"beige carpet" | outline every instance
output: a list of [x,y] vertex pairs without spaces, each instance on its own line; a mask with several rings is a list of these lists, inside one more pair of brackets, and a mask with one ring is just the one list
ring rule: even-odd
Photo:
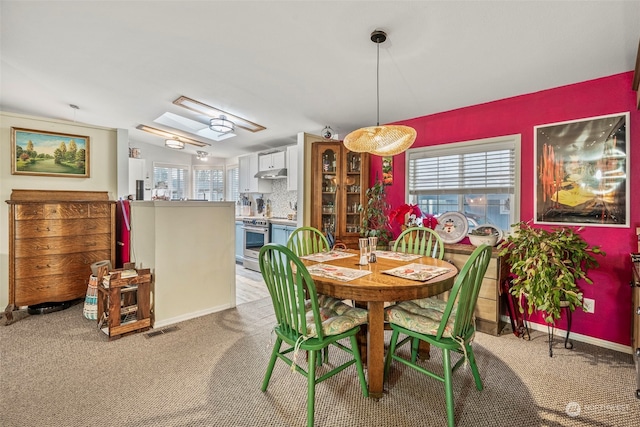
[[[61,312],[37,316],[28,316],[8,326],[0,326],[0,425],[4,427],[35,426],[305,426],[306,380],[278,361],[268,392],[262,394],[260,386],[271,349],[273,316],[270,301],[263,299],[237,308],[180,323],[176,331],[148,338],[142,333],[111,342],[95,328],[95,323],[82,317],[82,304]],[[635,398],[635,373],[632,356],[576,342],[573,350],[564,349],[560,340],[556,339],[553,358],[549,358],[545,334],[534,332],[530,342],[508,334],[499,337],[477,334],[474,346],[485,390],[477,392],[470,371],[460,370],[455,374],[456,426],[640,426],[640,400]],[[316,426],[445,426],[444,387],[441,383],[394,363],[384,398],[377,400],[362,397],[353,367],[317,386]],[[440,366],[440,354],[432,350],[432,359],[424,363],[430,366]],[[338,361],[340,351],[331,352],[332,361]]]

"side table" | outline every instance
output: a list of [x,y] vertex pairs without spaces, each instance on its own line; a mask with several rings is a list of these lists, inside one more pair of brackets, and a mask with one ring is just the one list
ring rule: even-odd
[[144,269],[134,270],[136,275],[122,278],[123,270],[111,271],[108,280],[102,280],[106,273],[106,267],[101,267],[98,273],[98,326],[111,340],[116,339],[131,333],[146,331],[151,327],[150,310],[150,290],[151,276],[150,269]]

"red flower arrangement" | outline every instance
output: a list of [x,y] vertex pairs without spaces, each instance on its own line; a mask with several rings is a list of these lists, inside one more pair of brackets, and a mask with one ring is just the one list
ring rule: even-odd
[[422,226],[434,229],[438,223],[436,217],[430,214],[424,215],[418,206],[419,205],[403,204],[390,212],[389,217],[389,222],[395,229],[400,228],[401,231],[407,228],[419,226]]

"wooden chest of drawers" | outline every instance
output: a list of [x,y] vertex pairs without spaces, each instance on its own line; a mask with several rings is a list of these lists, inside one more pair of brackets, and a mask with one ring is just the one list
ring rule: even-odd
[[[492,252],[492,256],[481,286],[475,313],[477,330],[486,333],[494,335],[499,335],[501,329],[500,314],[501,316],[500,293],[500,284],[508,277],[509,271],[507,264],[497,255],[498,251],[495,247]],[[469,256],[475,250],[475,246],[459,244],[446,244],[444,260],[451,261],[459,270],[463,267]]]
[[83,297],[86,293],[92,262],[109,259],[115,267],[115,202],[109,201],[107,192],[61,191],[13,190],[9,203],[9,305],[6,311],[11,311],[18,307],[43,303],[67,301]]

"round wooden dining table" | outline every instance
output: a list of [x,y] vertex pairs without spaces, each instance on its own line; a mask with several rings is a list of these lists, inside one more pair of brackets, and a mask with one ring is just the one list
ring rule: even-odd
[[[374,398],[380,398],[383,394],[384,370],[384,303],[431,297],[447,291],[451,289],[458,271],[454,265],[446,261],[424,256],[412,260],[392,259],[377,256],[377,262],[359,266],[359,252],[354,250],[345,250],[355,256],[326,260],[321,263],[344,268],[369,271],[372,273],[347,281],[338,280],[330,277],[317,275],[311,273],[318,293],[341,299],[352,300],[366,305],[368,312],[368,320],[366,340],[366,358],[369,395]],[[382,272],[406,265],[412,263],[447,268],[447,272],[425,281],[406,279]],[[302,258],[303,262],[309,267],[319,262]]]

